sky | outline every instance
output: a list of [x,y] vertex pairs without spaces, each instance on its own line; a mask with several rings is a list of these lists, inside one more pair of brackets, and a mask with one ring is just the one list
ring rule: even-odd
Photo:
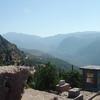
[[0,0],[0,33],[14,32],[30,34],[42,36],[48,36],[57,34],[61,34],[74,32],[91,31],[100,31],[100,0]]

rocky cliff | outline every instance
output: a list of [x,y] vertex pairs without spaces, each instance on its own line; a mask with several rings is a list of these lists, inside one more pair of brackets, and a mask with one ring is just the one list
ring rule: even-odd
[[10,66],[5,66],[1,67],[0,65],[0,100],[21,100],[22,96],[22,94],[24,91],[24,86],[28,77],[29,73],[29,71],[28,70],[24,68],[24,69],[20,67]]

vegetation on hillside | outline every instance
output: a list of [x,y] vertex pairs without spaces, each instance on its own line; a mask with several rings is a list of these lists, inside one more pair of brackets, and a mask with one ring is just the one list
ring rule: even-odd
[[47,62],[51,62],[53,64],[57,66],[57,68],[59,68],[66,69],[66,68],[70,69],[72,65],[69,63],[63,60],[57,58],[46,53],[36,50],[34,50],[22,49],[26,55],[26,59],[24,59],[23,63],[26,65],[31,66],[36,65],[37,67],[37,64],[46,64]]
[[0,35],[0,65],[8,65],[19,64],[23,58],[24,54],[24,53],[19,50],[16,46],[17,45],[15,45],[11,43],[5,39]]
[[38,66],[34,75],[35,76],[30,76],[28,80],[28,85],[32,87],[33,88],[41,90],[48,90],[55,89],[55,85],[57,84],[58,80],[58,75],[56,67],[51,64],[52,63],[48,63],[44,66]]
[[66,82],[70,83],[71,87],[82,87],[82,75],[80,71],[73,69],[73,65],[72,67],[72,70],[59,70],[59,77],[60,79],[64,79]]
[[71,87],[82,87],[82,76],[79,71],[73,69],[71,70],[67,70],[57,69],[56,66],[50,63],[48,63],[44,66],[38,66],[34,75],[30,76],[27,82],[28,86],[35,89],[44,90],[55,90],[56,86],[56,85],[59,81],[59,80],[63,79],[67,82],[71,84]]

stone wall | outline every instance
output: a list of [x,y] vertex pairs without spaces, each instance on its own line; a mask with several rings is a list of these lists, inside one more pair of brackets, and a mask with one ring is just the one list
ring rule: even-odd
[[24,68],[25,69],[19,68],[21,67],[9,66],[3,66],[5,67],[0,67],[0,100],[21,100],[22,94],[24,91],[24,86],[29,74],[28,70]]

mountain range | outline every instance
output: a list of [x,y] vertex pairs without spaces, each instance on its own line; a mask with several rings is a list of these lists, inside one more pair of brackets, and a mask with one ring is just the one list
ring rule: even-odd
[[20,34],[13,32],[7,33],[2,35],[11,42],[14,43],[20,48],[28,49],[33,50],[38,50],[49,54],[65,61],[67,61],[73,64],[80,66],[93,64],[98,65],[100,65],[99,58],[100,60],[100,45],[99,47],[100,41],[100,32],[91,31],[88,31],[84,32],[79,32],[67,34],[59,34],[54,36],[46,37],[45,38],[33,35]]
[[44,53],[38,50],[21,49],[21,48],[19,49],[16,45],[11,42],[10,42],[6,39],[0,35],[0,65],[11,65],[15,64],[19,65],[34,66],[42,64],[46,64],[47,62],[51,62],[53,64],[57,66],[57,68],[63,68],[63,69],[65,68],[70,69],[72,65],[71,64],[67,62],[52,56],[46,53]]

